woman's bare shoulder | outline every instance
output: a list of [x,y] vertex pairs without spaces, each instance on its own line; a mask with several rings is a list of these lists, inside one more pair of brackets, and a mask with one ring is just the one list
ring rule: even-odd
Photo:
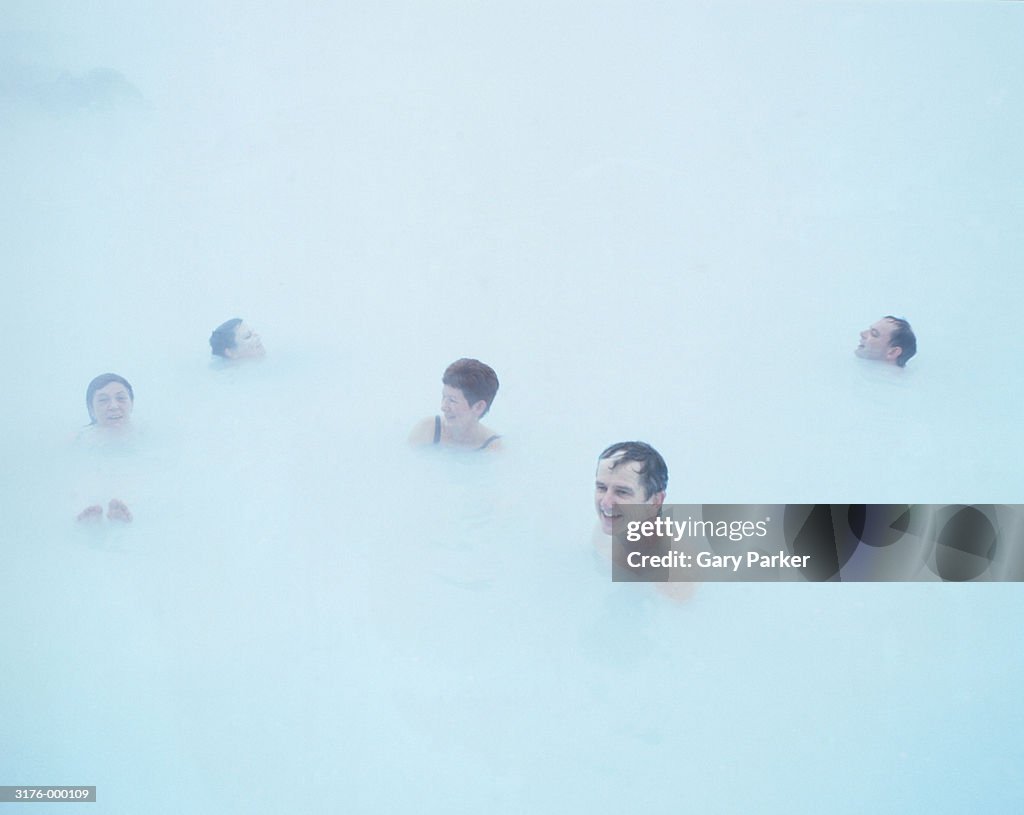
[[408,443],[412,445],[422,445],[431,444],[433,441],[436,421],[435,417],[431,416],[423,419],[414,426],[408,437]]

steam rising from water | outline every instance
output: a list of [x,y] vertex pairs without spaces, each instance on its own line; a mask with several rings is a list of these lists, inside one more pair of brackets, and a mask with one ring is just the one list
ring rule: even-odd
[[[1013,586],[704,586],[688,607],[665,606],[641,587],[614,585],[590,549],[592,460],[612,440],[644,438],[666,455],[674,502],[1020,501],[1019,236],[1020,22],[1006,7],[868,6],[725,10],[405,8],[400,11],[205,7],[170,14],[62,9],[58,19],[36,4],[15,10],[2,42],[3,222],[9,284],[0,329],[6,356],[3,626],[6,655],[3,783],[96,783],[106,811],[317,811],[328,793],[347,811],[602,811],[637,800],[679,803],[705,808],[780,810],[856,811],[903,797],[933,812],[1020,797],[1008,764],[1021,603]],[[136,387],[134,450],[117,464],[136,523],[76,529],[74,496],[91,471],[69,440],[88,419],[81,399],[90,377],[111,369]],[[412,422],[436,410],[443,367],[466,354],[493,364],[503,382],[488,422],[506,436],[508,454],[487,459],[413,454],[401,444]],[[852,358],[858,331],[886,312],[908,316],[920,336],[920,355],[901,373]],[[240,315],[261,332],[270,354],[262,364],[217,370],[204,349],[211,328]],[[966,785],[951,789],[941,768],[955,752]],[[857,796],[836,802],[833,789],[856,775]]]

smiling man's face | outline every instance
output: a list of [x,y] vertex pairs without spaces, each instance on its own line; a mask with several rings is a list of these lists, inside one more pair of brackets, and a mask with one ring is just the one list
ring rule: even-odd
[[[640,472],[642,465],[634,461],[621,461],[622,456],[612,456],[598,462],[595,486],[595,506],[604,534],[612,535],[614,520],[623,515],[620,504],[632,505],[647,504],[651,509],[649,517],[655,518],[664,500],[665,494],[660,492],[648,497],[641,480]],[[632,512],[629,520],[645,520],[637,517]]]

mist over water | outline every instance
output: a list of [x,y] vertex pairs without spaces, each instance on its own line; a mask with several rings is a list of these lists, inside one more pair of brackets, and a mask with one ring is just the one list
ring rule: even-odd
[[[365,7],[217,4],[161,9],[14,3],[0,26],[0,207],[7,288],[0,325],[5,354],[3,535],[0,784],[97,784],[102,812],[618,811],[630,804],[723,812],[1006,811],[1024,794],[1015,765],[1023,605],[1017,585],[704,585],[690,604],[672,605],[644,586],[615,584],[591,548],[593,460],[609,442],[643,438],[667,458],[670,502],[1020,502],[1024,364],[1019,353],[1022,18],[1015,4],[685,5]],[[408,451],[403,440],[416,420],[436,412],[444,367],[464,355],[492,364],[502,384],[487,421],[508,449],[488,458]],[[82,450],[86,384],[104,370],[123,374],[136,389],[130,446]],[[889,312],[910,319],[920,351],[903,372],[853,358],[859,331]],[[257,365],[211,365],[206,340],[214,326],[239,315],[260,332],[269,355]],[[82,528],[73,522],[83,492],[122,488],[135,522]]]

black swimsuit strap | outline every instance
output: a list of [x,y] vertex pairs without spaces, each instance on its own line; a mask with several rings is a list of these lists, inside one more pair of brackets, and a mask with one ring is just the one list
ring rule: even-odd
[[486,448],[494,441],[502,437],[498,433],[488,438],[477,450],[482,450]]
[[441,420],[439,415],[435,415],[435,424],[433,442],[435,445],[439,444],[441,436]]

